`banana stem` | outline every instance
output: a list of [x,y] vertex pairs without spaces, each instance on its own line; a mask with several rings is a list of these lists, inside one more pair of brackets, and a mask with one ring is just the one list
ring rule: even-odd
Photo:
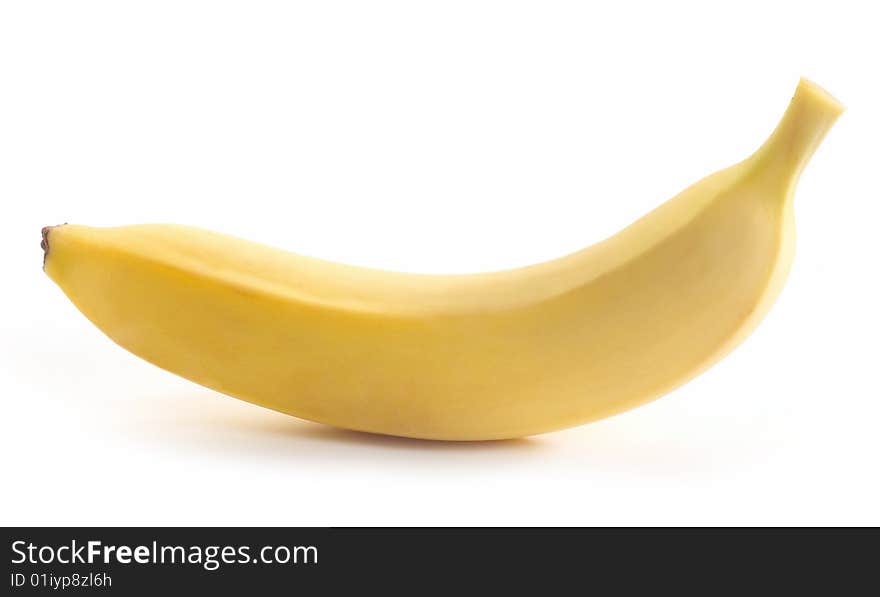
[[845,109],[843,105],[817,84],[802,77],[792,99],[779,124],[767,140],[753,156],[761,166],[757,170],[776,179],[787,186],[789,190],[793,189],[804,168],[832,126]]

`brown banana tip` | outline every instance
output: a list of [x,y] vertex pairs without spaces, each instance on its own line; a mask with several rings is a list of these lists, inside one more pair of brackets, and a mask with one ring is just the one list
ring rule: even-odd
[[40,245],[43,251],[43,267],[45,268],[46,259],[48,255],[50,246],[49,241],[49,237],[50,231],[59,226],[46,226],[41,229],[42,240]]

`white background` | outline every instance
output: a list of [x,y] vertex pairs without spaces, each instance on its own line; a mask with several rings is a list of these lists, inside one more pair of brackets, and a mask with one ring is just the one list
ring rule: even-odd
[[[174,2],[5,2],[0,5],[0,249],[3,269],[0,317],[0,449],[4,490],[0,494],[0,524],[880,524],[878,342],[880,98],[878,22],[869,2],[357,2]],[[807,168],[798,192],[799,251],[786,290],[758,331],[725,361],[675,393],[638,410],[588,426],[519,441],[478,444],[443,444],[348,433],[297,420],[207,390],[148,365],[114,345],[84,319],[40,270],[39,228],[62,222],[104,225],[165,221],[205,226],[315,256],[362,265],[421,272],[470,272],[520,266],[568,253],[611,234],[695,180],[748,154],[772,131],[801,74],[818,81],[849,107]]]

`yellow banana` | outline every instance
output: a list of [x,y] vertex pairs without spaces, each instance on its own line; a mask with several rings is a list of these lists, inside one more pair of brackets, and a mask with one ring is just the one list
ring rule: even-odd
[[210,388],[291,415],[344,428],[409,437],[454,440],[481,440],[519,437],[577,425],[627,410],[670,391],[723,357],[754,328],[778,294],[791,262],[793,245],[792,195],[800,172],[844,108],[816,84],[802,79],[779,125],[759,150],[746,160],[702,180],[609,239],[559,259],[519,269],[472,275],[417,275],[365,269],[305,257],[207,231],[174,225],[145,225],[105,228],[65,225],[43,229],[46,272],[88,318],[118,344],[150,362]]

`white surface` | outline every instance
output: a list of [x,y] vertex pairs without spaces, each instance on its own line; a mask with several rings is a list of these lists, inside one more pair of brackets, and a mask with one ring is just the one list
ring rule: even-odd
[[[880,349],[878,139],[880,132],[877,19],[869,2],[742,2],[721,8],[714,3],[395,2],[175,2],[4,2],[0,7],[0,187],[3,269],[0,349],[2,524],[833,524],[880,524],[878,353]],[[316,256],[370,266],[425,272],[463,272],[518,266],[558,256],[605,237],[698,179],[747,155],[770,133],[802,73],[820,83],[850,107],[805,171],[797,198],[799,249],[788,287],[763,325],[734,354],[690,384],[653,404],[601,423],[521,441],[483,444],[442,444],[353,434],[306,423],[217,394],[150,366],[114,345],[84,319],[40,270],[39,228],[64,221],[96,225],[165,221],[202,225]]]

